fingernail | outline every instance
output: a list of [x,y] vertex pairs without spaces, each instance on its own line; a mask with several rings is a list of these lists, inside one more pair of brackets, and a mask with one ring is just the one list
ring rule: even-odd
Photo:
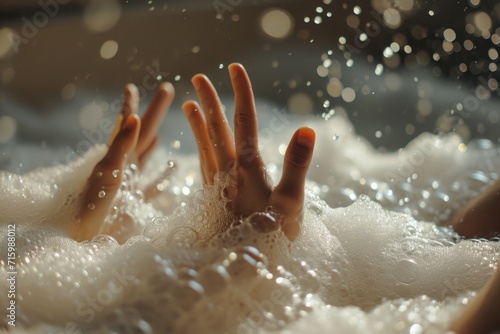
[[174,85],[169,82],[165,82],[161,84],[160,89],[164,90],[165,91],[169,94],[173,94],[175,91]]
[[183,104],[182,109],[183,110],[186,117],[190,117],[193,112],[193,108],[190,106],[190,102],[185,102],[187,103]]
[[126,119],[124,123],[125,123],[122,129],[125,132],[130,132],[134,130],[137,125],[137,123],[139,119],[137,115],[133,114],[134,115],[131,115]]
[[198,74],[194,76],[193,77],[191,81],[193,85],[196,88],[194,89],[198,89],[200,86],[200,80],[202,76],[202,74]]
[[315,133],[311,128],[305,127],[298,130],[297,143],[301,146],[305,147],[309,149],[313,147],[315,140]]
[[238,75],[238,71],[237,66],[239,65],[232,63],[234,64],[229,65],[228,68],[228,69],[231,79],[236,79]]

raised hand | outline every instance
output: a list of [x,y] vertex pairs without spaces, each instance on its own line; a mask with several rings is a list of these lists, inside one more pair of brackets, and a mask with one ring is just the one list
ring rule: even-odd
[[287,237],[292,241],[299,234],[304,198],[304,186],[307,171],[311,162],[315,139],[315,131],[306,127],[299,128],[294,134],[285,153],[282,178],[276,187],[273,187],[258,149],[258,133],[257,118],[252,88],[248,75],[241,64],[233,64],[228,67],[235,96],[234,139],[216,90],[206,76],[199,74],[193,77],[192,81],[203,108],[194,101],[188,101],[183,106],[183,110],[190,124],[197,142],[204,184],[213,184],[215,175],[224,171],[232,178],[234,186],[227,187],[223,192],[229,201],[228,208],[237,216],[246,216],[256,212],[261,212],[270,207],[282,217],[280,224]]
[[84,200],[79,215],[80,219],[71,232],[73,238],[78,241],[87,240],[98,234],[103,232],[105,219],[121,184],[123,171],[126,163],[134,163],[141,169],[158,142],[157,132],[164,116],[168,109],[174,97],[174,87],[169,83],[164,83],[159,88],[151,103],[141,119],[137,116],[139,97],[138,89],[132,84],[128,84],[125,88],[122,108],[118,117],[108,145],[109,149],[106,155],[95,167],[87,182],[87,188],[84,196]]

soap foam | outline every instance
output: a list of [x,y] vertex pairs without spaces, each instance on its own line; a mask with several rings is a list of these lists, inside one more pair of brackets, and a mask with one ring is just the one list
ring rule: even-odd
[[[253,333],[301,333],[306,332],[367,333],[444,332],[496,269],[500,251],[499,242],[462,239],[446,227],[418,220],[421,215],[422,203],[428,216],[452,210],[455,204],[467,200],[461,194],[465,188],[477,193],[496,177],[492,171],[500,169],[498,148],[485,145],[460,150],[460,137],[423,134],[398,153],[380,154],[366,142],[356,136],[349,121],[339,116],[324,122],[311,122],[319,140],[309,176],[301,235],[291,243],[277,226],[274,212],[256,213],[239,221],[225,211],[221,191],[229,181],[222,177],[211,187],[201,187],[196,156],[176,155],[176,170],[165,183],[155,183],[160,197],[151,206],[136,188],[162,175],[170,167],[164,150],[157,150],[141,180],[130,168],[116,203],[121,213],[128,212],[138,223],[126,232],[111,236],[98,236],[89,242],[78,243],[68,238],[68,231],[75,222],[86,179],[106,150],[99,145],[69,165],[39,169],[21,176],[5,172],[1,173],[0,208],[2,225],[17,223],[17,326],[13,332],[50,333]],[[274,145],[267,145],[262,152],[272,179],[279,179],[282,157],[277,146],[288,141],[290,130],[275,135]],[[1,268],[1,293],[5,296],[7,271],[4,259]],[[6,239],[3,235],[0,247],[6,250]],[[422,152],[422,163],[414,158]],[[8,304],[2,299],[2,310]],[[8,327],[3,317],[0,324]]]

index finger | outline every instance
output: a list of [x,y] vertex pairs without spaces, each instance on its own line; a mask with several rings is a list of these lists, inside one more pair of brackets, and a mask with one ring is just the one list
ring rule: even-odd
[[226,171],[234,163],[235,153],[234,140],[232,135],[232,131],[228,124],[223,108],[217,93],[211,81],[204,75],[198,74],[193,77],[192,82],[202,105],[206,120],[208,133],[213,149],[214,154],[217,164],[217,171]]

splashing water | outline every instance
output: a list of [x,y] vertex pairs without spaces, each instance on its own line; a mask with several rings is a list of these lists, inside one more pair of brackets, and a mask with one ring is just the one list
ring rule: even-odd
[[[315,73],[325,80],[324,91],[317,92],[326,122],[310,121],[319,141],[308,179],[301,235],[292,243],[282,234],[272,212],[256,213],[239,221],[226,212],[219,192],[228,182],[221,177],[214,187],[201,188],[197,157],[178,154],[171,162],[165,150],[158,150],[142,175],[132,164],[123,173],[123,182],[105,223],[110,235],[99,235],[87,242],[77,243],[68,238],[67,232],[77,222],[86,179],[107,148],[98,145],[70,164],[40,169],[21,175],[0,171],[0,255],[0,309],[7,309],[9,266],[4,252],[9,242],[7,226],[16,225],[16,327],[8,327],[9,318],[0,317],[0,324],[14,333],[298,333],[310,332],[361,333],[443,333],[497,268],[500,252],[499,238],[464,240],[445,226],[449,215],[498,178],[500,167],[499,147],[487,139],[466,142],[474,131],[461,121],[479,110],[479,103],[498,93],[498,48],[500,32],[493,22],[500,17],[497,10],[476,10],[482,1],[470,0],[464,7],[464,27],[441,26],[450,16],[430,2],[372,0],[370,7],[324,0],[313,5],[304,17],[295,17],[284,9],[275,8],[261,13],[259,27],[266,39],[279,42],[296,35],[309,44],[320,38],[313,28],[330,24],[335,31],[343,15],[348,29],[336,38],[339,44],[323,54]],[[405,83],[398,69],[432,67],[432,77],[442,77],[444,64],[449,64],[449,76],[459,78],[474,77],[473,93],[450,104],[443,116],[433,103],[433,87],[420,71],[411,81],[418,91],[415,116],[403,129],[408,136],[419,132],[416,126],[435,116],[439,133],[455,131],[460,135],[432,135],[425,132],[396,153],[381,153],[357,135],[339,105],[354,105],[367,96],[387,92],[404,93]],[[123,12],[117,1],[93,2],[86,9],[82,20],[87,31],[102,33],[115,27]],[[279,180],[282,158],[292,130],[280,130],[260,139],[270,178]],[[285,80],[293,91],[287,103],[291,114],[312,114],[315,110],[314,94],[301,93],[303,80],[308,88],[312,81],[293,78]],[[96,127],[95,120],[103,115],[103,106],[91,102],[80,111],[80,127],[90,130]],[[102,43],[98,53],[103,61],[113,61],[125,46],[110,38]],[[16,135],[17,123],[11,116],[0,117],[0,143],[8,143]],[[430,18],[426,24],[412,24],[408,29],[403,23],[420,11]],[[64,100],[73,100],[78,86],[68,82],[61,94]],[[11,66],[3,72],[2,81],[7,84],[17,75]],[[37,148],[22,147],[18,155],[27,154],[37,161]],[[205,57],[204,46],[193,45],[189,52]],[[389,137],[387,127],[374,132],[377,139]],[[0,58],[6,56],[12,46],[0,43]],[[488,118],[493,125],[499,121],[498,113],[488,110]],[[6,41],[13,31],[5,27],[0,33]],[[476,133],[485,134],[485,124],[478,123]],[[272,69],[278,68],[283,61],[273,60]],[[359,67],[363,57],[371,68]],[[186,75],[175,74],[174,81],[180,81]],[[102,189],[97,196],[102,199],[108,194]],[[148,1],[149,10],[156,10],[152,1]],[[180,140],[169,145],[179,149]],[[157,195],[152,201],[144,200],[152,194]],[[226,65],[218,62],[216,68],[224,69]],[[240,21],[236,13],[231,21]]]
[[[399,152],[381,154],[356,135],[349,120],[334,114],[328,122],[311,121],[309,125],[315,128],[319,142],[308,180],[302,232],[296,241],[290,242],[279,229],[273,212],[255,214],[238,221],[225,211],[219,192],[226,182],[222,177],[214,187],[201,188],[195,156],[177,155],[175,164],[166,160],[166,151],[158,150],[141,176],[134,166],[124,171],[124,182],[106,223],[119,225],[111,235],[100,235],[88,242],[78,243],[68,238],[65,231],[74,224],[86,178],[105,151],[105,147],[97,146],[69,165],[40,169],[21,176],[5,172],[1,173],[0,207],[2,224],[16,224],[17,308],[17,331],[37,333],[110,333],[280,333],[327,332],[334,328],[336,333],[366,333],[443,332],[496,269],[500,246],[495,240],[462,240],[453,231],[441,226],[450,212],[476,194],[498,176],[493,172],[500,169],[499,148],[486,141],[471,142],[465,150],[458,135],[438,136],[423,134]],[[283,130],[262,150],[271,178],[278,179],[281,167],[280,145],[289,139],[291,131]],[[143,193],[137,190],[140,184],[151,184],[160,196],[151,203],[145,202]],[[7,263],[1,258],[1,294],[7,290]],[[4,234],[0,246],[6,250],[7,238]],[[1,308],[8,306],[2,298]]]

